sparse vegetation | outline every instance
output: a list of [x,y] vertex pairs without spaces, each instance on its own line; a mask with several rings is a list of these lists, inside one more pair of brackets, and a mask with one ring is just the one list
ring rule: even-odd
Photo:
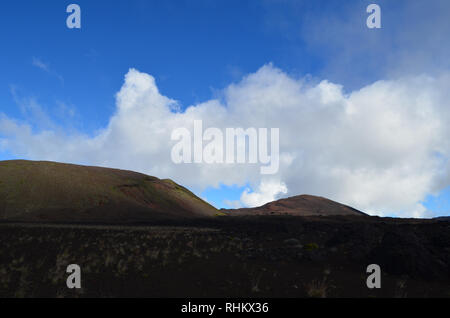
[[317,243],[308,243],[306,244],[305,244],[304,248],[306,249],[304,250],[311,251],[318,249],[319,247]]
[[[164,297],[333,297],[363,296],[372,297],[425,297],[433,296],[448,297],[448,267],[441,267],[439,259],[449,259],[449,248],[443,234],[439,234],[440,242],[439,249],[435,248],[437,233],[447,233],[448,225],[442,222],[421,225],[405,223],[401,225],[374,222],[370,227],[340,218],[321,220],[286,217],[264,218],[216,218],[184,224],[168,224],[164,226],[110,226],[0,224],[0,297],[111,297],[115,296]],[[383,275],[382,290],[368,290],[365,286],[365,265],[379,261]],[[65,285],[67,264],[79,264],[82,271],[82,290],[68,290]],[[401,232],[402,236],[415,235],[418,239],[401,242],[395,237],[391,238],[385,232],[390,233],[391,229]],[[390,264],[397,254],[412,261]],[[427,266],[426,271],[420,272],[423,263]],[[435,273],[436,277],[427,277],[428,272]],[[403,273],[397,276],[399,268]],[[407,258],[411,254],[416,258]]]
[[315,298],[326,298],[328,294],[329,286],[327,282],[326,278],[325,278],[321,280],[314,280],[307,284],[306,288],[308,297]]

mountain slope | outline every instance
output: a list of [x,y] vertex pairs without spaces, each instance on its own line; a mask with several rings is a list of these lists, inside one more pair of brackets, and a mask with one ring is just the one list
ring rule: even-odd
[[364,213],[350,207],[325,198],[308,195],[300,195],[268,203],[260,207],[252,208],[246,208],[231,210],[221,210],[231,215],[241,216],[244,215],[282,215],[305,216],[316,216],[323,215],[321,216],[334,215],[365,215]]
[[157,178],[134,172],[114,169],[83,166],[50,162],[39,162],[16,160],[0,162],[0,220],[63,222],[122,222],[149,221],[171,218],[185,218],[213,216],[218,212],[215,208],[199,198],[183,187],[170,180],[161,180]]

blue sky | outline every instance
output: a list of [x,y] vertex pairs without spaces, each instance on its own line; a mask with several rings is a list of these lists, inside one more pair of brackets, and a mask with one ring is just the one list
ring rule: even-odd
[[[288,68],[293,64],[306,72],[314,71],[315,65],[289,59],[289,41],[266,29],[264,20],[265,10],[257,1],[118,1],[77,1],[82,9],[82,30],[71,30],[65,27],[67,1],[12,1],[5,4],[1,20],[1,36],[4,41],[2,67],[8,75],[1,78],[0,86],[6,88],[14,84],[27,95],[36,96],[44,104],[52,105],[57,99],[75,105],[83,121],[78,123],[87,132],[106,124],[108,117],[114,110],[114,94],[122,84],[123,76],[130,67],[146,70],[156,77],[161,91],[186,106],[209,98],[214,92],[243,75],[256,70],[262,65],[270,61]],[[8,89],[3,89],[1,103],[6,106],[5,112],[18,115],[16,106],[12,100]],[[47,64],[54,74],[46,74],[32,65],[33,56]],[[56,74],[64,78],[63,82],[59,80]],[[95,82],[95,93],[91,88]]]
[[[438,74],[449,70],[448,17],[450,7],[446,1],[347,1],[329,0],[281,1],[231,0],[105,1],[99,0],[75,1],[82,9],[82,30],[68,29],[65,25],[67,1],[17,1],[3,2],[0,14],[0,38],[2,43],[0,65],[0,113],[19,122],[28,124],[35,133],[48,129],[63,130],[66,135],[75,134],[93,136],[106,127],[116,111],[116,94],[124,84],[124,75],[132,68],[153,75],[161,94],[177,101],[181,109],[213,99],[223,99],[223,89],[270,63],[294,79],[306,78],[314,84],[324,79],[341,84],[345,93],[357,90],[376,81],[394,79],[419,74]],[[227,207],[226,201],[237,201],[246,188],[256,189],[252,181],[226,186],[218,179],[215,186],[193,187],[196,192],[218,207]],[[448,186],[430,186],[430,191],[423,200],[424,206],[433,214],[450,215],[450,193]],[[365,25],[367,5],[373,2],[381,4],[383,29],[370,31]],[[31,158],[13,147],[4,147],[0,152],[0,159]]]

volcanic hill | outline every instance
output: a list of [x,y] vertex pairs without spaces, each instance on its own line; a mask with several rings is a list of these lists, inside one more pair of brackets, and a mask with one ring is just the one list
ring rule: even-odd
[[346,216],[357,215],[362,216],[366,214],[353,208],[325,198],[308,195],[301,195],[270,202],[260,207],[252,208],[244,208],[231,210],[227,209],[223,209],[222,211],[230,215],[241,216],[249,216],[280,215],[303,216],[321,216],[342,215]]
[[192,192],[170,180],[164,180],[134,172],[114,169],[49,162],[41,162],[17,160],[0,162],[0,220],[9,221],[44,222],[119,223],[142,222],[169,219],[175,219],[216,216],[218,210],[193,194]]

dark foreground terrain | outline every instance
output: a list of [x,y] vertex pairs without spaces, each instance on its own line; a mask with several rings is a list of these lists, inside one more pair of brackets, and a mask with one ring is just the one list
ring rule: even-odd
[[[128,226],[86,225],[56,225],[0,223],[0,297],[257,297],[450,297],[450,221],[423,221],[384,219],[361,216],[309,217],[271,216],[267,217],[221,217],[214,219],[161,224]],[[80,265],[82,273],[82,289],[72,291],[66,287],[66,267],[74,263]],[[366,266],[374,263],[380,265],[382,270],[382,289],[371,290],[366,287]]]

